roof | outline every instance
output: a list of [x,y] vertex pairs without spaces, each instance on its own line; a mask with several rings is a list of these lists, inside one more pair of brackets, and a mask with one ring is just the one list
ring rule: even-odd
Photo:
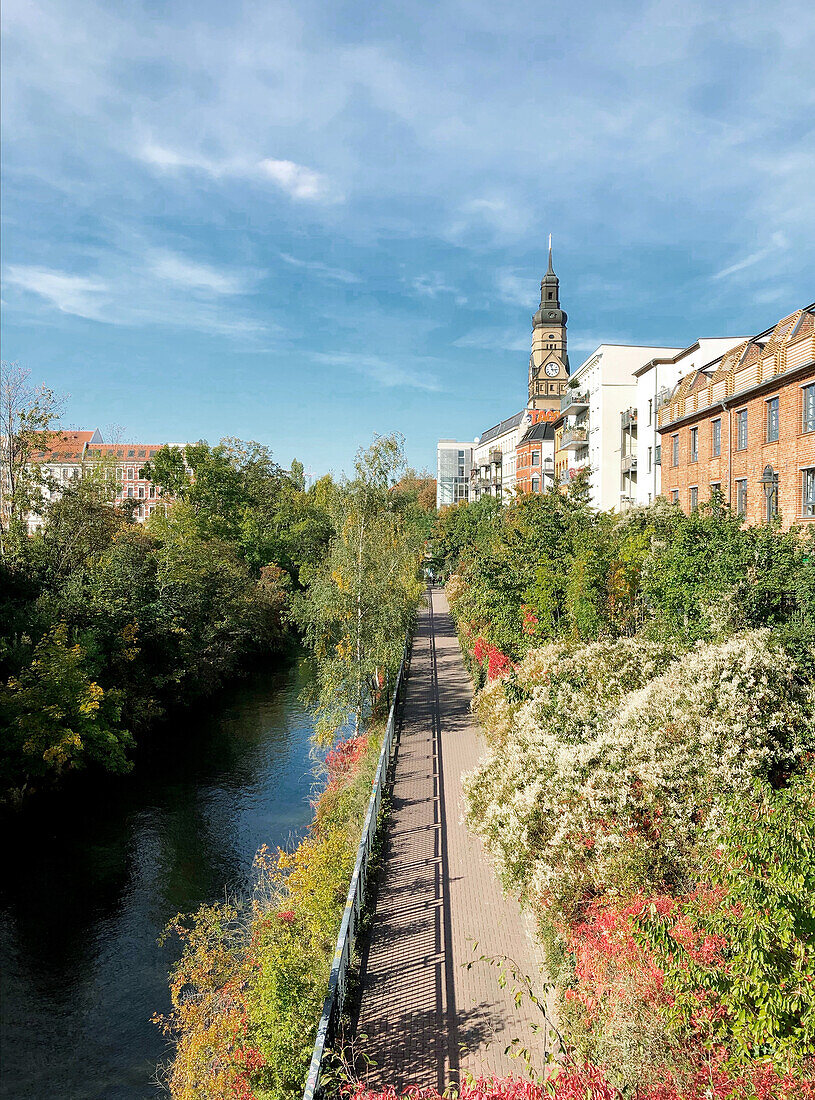
[[517,445],[527,443],[550,440],[554,440],[555,431],[554,422],[548,421],[541,421],[529,427]]
[[480,446],[502,435],[516,427],[520,424],[527,410],[524,408],[511,417],[490,428],[481,435],[479,441]]

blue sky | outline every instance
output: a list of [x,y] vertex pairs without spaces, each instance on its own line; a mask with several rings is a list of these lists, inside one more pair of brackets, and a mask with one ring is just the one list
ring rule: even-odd
[[267,442],[283,464],[298,456],[316,472],[349,468],[354,451],[377,431],[401,430],[414,465],[434,467],[437,437],[469,438],[524,404],[531,325],[551,231],[574,366],[600,341],[684,345],[699,337],[756,332],[815,296],[815,6],[810,1],[551,4],[465,0],[370,2],[159,0],[4,0],[3,354],[67,396],[63,421],[78,426],[124,425],[126,437],[154,442],[233,435]]

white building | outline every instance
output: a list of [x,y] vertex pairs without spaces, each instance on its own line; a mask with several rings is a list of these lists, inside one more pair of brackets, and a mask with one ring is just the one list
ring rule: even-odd
[[619,509],[621,501],[621,470],[623,465],[621,421],[623,411],[634,407],[637,389],[634,373],[648,359],[673,356],[682,349],[660,347],[602,344],[571,375],[568,392],[561,402],[561,410],[567,417],[561,437],[561,450],[574,453],[568,465],[575,468],[590,467],[590,501],[594,507],[604,510]]
[[533,420],[531,410],[523,409],[513,416],[488,429],[474,442],[470,498],[476,500],[485,495],[492,495],[506,500],[514,494],[516,483],[517,444]]
[[437,484],[436,507],[451,506],[469,499],[470,476],[473,462],[473,443],[450,440],[439,440],[437,446]]
[[[660,439],[657,429],[657,410],[669,398],[680,378],[717,361],[729,350],[744,341],[745,337],[701,338],[690,346],[673,355],[656,356],[647,360],[633,372],[636,385],[636,392],[630,409],[624,410],[622,416],[622,491],[624,503],[649,504],[661,494],[661,462]],[[633,457],[633,466],[630,460],[626,461],[626,456]]]

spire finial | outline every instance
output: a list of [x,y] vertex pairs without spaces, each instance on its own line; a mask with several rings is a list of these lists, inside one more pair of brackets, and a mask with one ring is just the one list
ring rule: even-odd
[[550,232],[548,240],[548,265],[547,274],[554,274],[552,255],[552,235]]

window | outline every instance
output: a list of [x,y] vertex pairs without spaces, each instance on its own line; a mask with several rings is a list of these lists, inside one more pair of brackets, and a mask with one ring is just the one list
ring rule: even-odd
[[815,431],[815,384],[806,385],[802,390],[803,426],[803,432],[810,432]]
[[143,486],[138,487],[138,496],[141,500],[145,498],[145,490]]
[[677,504],[679,503],[679,490],[672,490],[671,497],[672,503]]
[[131,485],[127,490],[127,494],[128,498],[133,498],[134,493],[133,488]]
[[690,462],[698,462],[698,428],[694,427],[690,429]]
[[672,436],[672,466],[678,466],[679,462],[679,438],[678,434]]
[[815,468],[809,468],[802,471],[803,484],[802,501],[802,515],[807,516],[815,516]]
[[736,511],[738,515],[743,516],[746,514],[747,502],[747,479],[741,479],[736,481]]
[[741,450],[747,447],[748,434],[747,433],[747,409],[743,409],[736,412],[737,438],[736,449]]
[[653,407],[653,399],[649,399],[648,406],[648,423],[649,427],[652,423]]
[[127,478],[132,480],[134,477],[134,469],[132,468],[128,468],[127,473]]
[[779,435],[779,398],[776,396],[765,401],[766,409],[766,443],[778,441]]
[[721,482],[712,482],[710,486],[711,499],[715,498],[716,496],[721,494]]
[[721,417],[712,421],[711,428],[711,456],[718,457],[721,453]]
[[540,478],[536,477],[533,477],[531,482],[532,486],[532,492],[537,494],[540,490]]
[[532,466],[540,466],[540,460],[541,456],[540,451],[536,450],[532,452]]
[[648,446],[647,453],[647,472],[651,473],[652,467],[652,448]]
[[698,506],[698,486],[691,486],[689,492],[689,504],[691,510],[695,510]]
[[134,449],[130,449],[129,451],[128,449],[128,457],[135,457],[135,451]]

